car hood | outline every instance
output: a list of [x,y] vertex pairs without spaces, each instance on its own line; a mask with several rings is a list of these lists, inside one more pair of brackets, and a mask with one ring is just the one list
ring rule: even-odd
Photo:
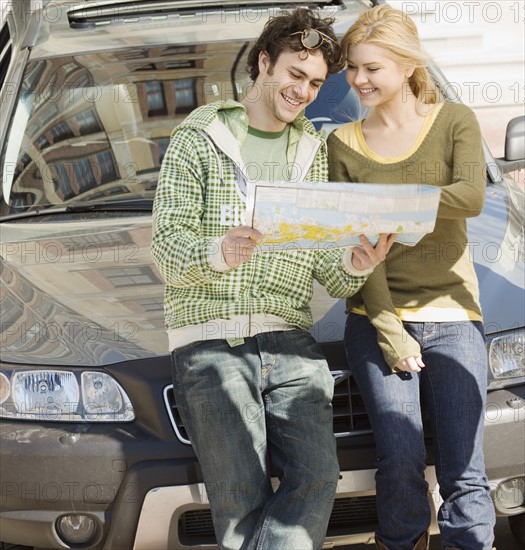
[[2,310],[1,340],[2,346],[2,361],[27,364],[80,365],[100,366],[127,360],[144,358],[169,353],[163,318],[163,282],[152,262],[150,253],[151,233],[151,216],[109,218],[102,213],[80,219],[47,218],[45,224],[40,217],[23,223],[2,223],[0,306]]
[[525,270],[524,224],[525,202],[524,190],[508,175],[501,184],[488,185],[484,209],[480,216],[468,220],[469,251],[475,266],[479,282],[481,304],[486,333],[490,334],[525,327],[525,309],[523,305]]
[[[151,237],[151,215],[117,217],[115,213],[100,212],[68,219],[58,216],[35,217],[22,222],[3,222],[0,264],[1,358],[3,362],[66,366],[80,365],[99,366],[130,360],[168,354],[168,346],[163,317],[163,282],[153,263],[150,251]],[[482,306],[487,334],[524,327],[523,290],[524,273],[523,250],[523,191],[508,178],[504,184],[489,186],[483,215],[469,221],[469,245],[479,278]],[[343,339],[344,301],[331,299],[323,288],[317,285],[311,305],[315,323],[311,333],[321,342]]]

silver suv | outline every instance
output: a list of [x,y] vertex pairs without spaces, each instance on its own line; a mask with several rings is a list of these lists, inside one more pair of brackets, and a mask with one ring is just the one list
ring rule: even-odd
[[[82,2],[19,0],[3,3],[0,49],[1,291],[0,426],[0,544],[44,548],[164,549],[214,548],[215,542],[207,498],[198,464],[179,417],[172,391],[170,361],[163,321],[163,284],[150,256],[151,210],[159,170],[172,130],[194,107],[219,98],[240,98],[250,82],[245,70],[247,52],[269,17],[294,4],[308,5],[336,18],[339,35],[372,3],[364,0],[210,2],[206,0]],[[470,243],[481,285],[481,295],[489,341],[490,377],[486,425],[486,463],[497,514],[509,517],[514,534],[525,543],[525,419],[523,191],[504,173],[524,166],[523,119],[509,126],[506,159],[495,160],[487,148],[487,201],[483,214],[470,223]],[[334,407],[341,476],[327,537],[328,548],[371,541],[377,520],[374,487],[374,440],[362,401],[346,366],[341,342],[344,322],[343,304],[318,291],[312,304],[317,321],[313,329],[328,358],[336,386]],[[326,83],[307,114],[327,131],[360,112],[358,103],[339,73]],[[428,451],[429,498],[435,510],[439,505],[430,437]],[[436,67],[429,69],[448,94],[452,90]]]

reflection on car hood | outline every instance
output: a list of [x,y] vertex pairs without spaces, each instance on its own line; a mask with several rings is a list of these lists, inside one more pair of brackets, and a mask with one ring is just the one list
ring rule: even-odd
[[[109,218],[107,213],[76,214],[74,222],[58,215],[2,224],[0,305],[2,360],[6,362],[65,366],[80,365],[100,366],[122,361],[167,354],[168,347],[163,318],[163,282],[154,265],[150,254],[151,232],[151,215],[118,217],[114,211]],[[509,179],[502,185],[489,186],[484,210],[481,216],[469,220],[469,245],[479,278],[482,307],[488,334],[524,326],[523,291],[524,272],[523,251],[523,191]],[[343,301],[330,298],[324,289],[316,287],[312,307],[315,323],[311,333],[321,342],[343,339],[344,315]]]
[[2,225],[1,267],[2,361],[20,363],[64,365],[100,365],[168,353],[168,348],[163,319],[163,283],[152,262],[150,254],[151,216],[108,219],[90,218],[81,220],[46,223],[6,223]]
[[479,281],[481,303],[486,332],[490,334],[525,326],[525,310],[523,306],[525,274],[524,217],[524,192],[508,175],[501,184],[488,185],[484,209],[480,216],[468,220],[469,251],[474,262]]

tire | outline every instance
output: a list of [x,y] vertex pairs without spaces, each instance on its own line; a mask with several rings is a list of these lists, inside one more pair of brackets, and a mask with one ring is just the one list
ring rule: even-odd
[[510,516],[508,518],[510,529],[513,535],[518,542],[524,546],[525,546],[525,514],[517,514],[519,515]]

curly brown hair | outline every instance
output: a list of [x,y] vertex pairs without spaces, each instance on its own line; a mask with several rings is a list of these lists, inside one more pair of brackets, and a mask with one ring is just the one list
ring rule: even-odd
[[324,40],[319,48],[327,64],[327,73],[332,74],[340,71],[344,65],[340,47],[332,27],[335,20],[330,17],[322,18],[315,12],[307,8],[297,8],[291,13],[286,12],[270,19],[265,26],[248,55],[247,64],[247,69],[251,79],[255,81],[259,74],[259,52],[267,52],[272,67],[275,65],[280,54],[284,51],[309,51],[302,45],[300,33],[305,30],[316,30],[334,40]]

